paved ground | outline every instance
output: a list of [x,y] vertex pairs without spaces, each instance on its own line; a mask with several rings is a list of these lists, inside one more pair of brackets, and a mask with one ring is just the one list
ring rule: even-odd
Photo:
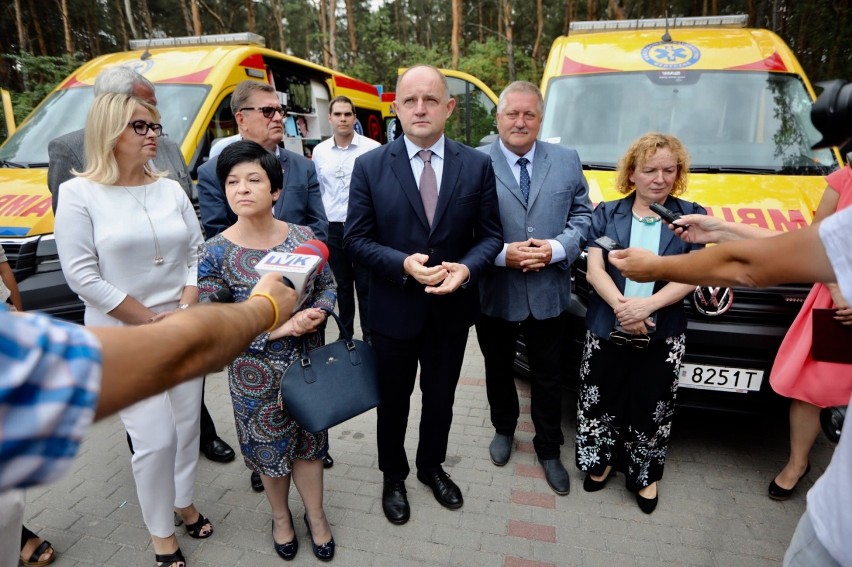
[[[520,381],[523,413],[514,453],[507,467],[492,466],[486,453],[492,434],[487,410],[482,359],[472,332],[458,393],[446,469],[463,490],[466,504],[459,512],[443,509],[412,474],[407,483],[413,516],[406,526],[393,526],[384,519],[380,504],[381,476],[377,469],[374,412],[370,412],[330,431],[335,467],[326,472],[326,508],[338,546],[335,564],[350,566],[637,566],[778,566],[805,504],[804,494],[828,464],[832,447],[822,438],[812,456],[813,470],[791,500],[781,503],[768,500],[765,487],[786,458],[786,426],[783,420],[743,419],[724,415],[679,411],[657,510],[649,517],[640,512],[620,477],[598,493],[584,493],[581,474],[573,465],[574,408],[566,401],[564,461],[572,477],[572,494],[560,498],[548,489],[533,454],[528,388]],[[155,564],[135,493],[123,429],[117,417],[94,426],[71,473],[61,483],[28,492],[27,524],[53,543],[60,556],[54,565],[147,566]],[[179,542],[191,566],[281,566],[271,546],[269,506],[263,494],[252,493],[242,458],[224,465],[200,459],[195,503],[215,524],[216,533],[210,540],[196,541],[178,527]],[[234,428],[225,375],[208,376],[206,399],[223,439],[235,444]],[[315,564],[303,523],[295,525],[302,546],[293,565]],[[413,462],[419,412],[412,412],[407,445]],[[295,519],[302,515],[302,506],[294,489],[291,504]]]

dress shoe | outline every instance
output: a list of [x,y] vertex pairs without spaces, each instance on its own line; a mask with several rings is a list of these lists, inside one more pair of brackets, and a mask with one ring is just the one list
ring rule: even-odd
[[511,455],[513,438],[512,436],[496,433],[489,447],[490,458],[492,463],[497,466],[502,466],[506,465]]
[[567,495],[570,490],[570,480],[567,471],[558,457],[554,459],[544,459],[540,461],[545,471],[545,478],[548,484],[553,491],[560,495]]
[[261,479],[260,475],[255,471],[251,471],[250,481],[252,490],[256,492],[264,492],[264,486]]
[[418,480],[430,487],[437,501],[443,506],[450,509],[457,509],[463,506],[463,499],[462,494],[458,486],[452,481],[447,473],[440,467],[429,472],[423,471],[418,471],[417,476]]
[[326,469],[332,468],[334,464],[334,461],[332,457],[328,454],[326,454],[323,458],[322,460],[323,464],[323,468]]
[[793,487],[786,489],[779,486],[774,479],[771,482],[768,489],[768,495],[771,499],[779,501],[787,500],[792,494],[801,479],[808,474],[811,468],[810,463],[808,463],[806,469],[796,482]]
[[654,511],[657,506],[658,502],[658,495],[656,495],[652,498],[647,498],[643,497],[636,491],[636,500],[640,510],[646,514],[650,514]]
[[612,470],[610,470],[609,474],[604,478],[600,481],[593,479],[591,473],[587,474],[585,478],[583,483],[583,487],[584,491],[589,492],[595,492],[600,490],[604,488],[609,480],[616,473]]
[[200,447],[201,451],[209,460],[223,463],[233,461],[235,458],[235,452],[229,445],[219,438],[217,437]]
[[275,543],[274,536],[274,519],[272,524],[273,538],[273,545],[276,552],[279,556],[286,561],[294,559],[298,551],[298,540],[295,534],[295,527],[292,520],[292,513],[290,516],[290,521],[294,529],[294,535],[292,540],[283,544]]
[[382,504],[383,510],[386,517],[391,523],[399,525],[406,523],[410,517],[410,507],[407,499],[404,481],[397,481],[385,480],[383,485]]
[[318,559],[326,562],[330,561],[334,558],[335,550],[335,542],[333,536],[330,541],[324,544],[318,545],[314,542],[309,521],[305,512],[304,521],[307,527],[309,537],[311,540],[314,555]]

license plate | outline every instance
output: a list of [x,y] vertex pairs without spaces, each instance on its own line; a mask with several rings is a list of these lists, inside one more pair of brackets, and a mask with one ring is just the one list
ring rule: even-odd
[[745,393],[749,391],[759,391],[761,386],[764,372],[762,370],[687,364],[682,364],[679,379],[679,386],[681,387]]

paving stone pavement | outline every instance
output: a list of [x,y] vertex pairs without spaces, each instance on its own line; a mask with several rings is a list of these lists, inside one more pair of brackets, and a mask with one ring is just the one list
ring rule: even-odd
[[[412,473],[406,484],[412,509],[411,521],[401,527],[388,524],[381,510],[381,475],[377,468],[375,412],[369,412],[329,431],[334,467],[325,473],[325,506],[338,547],[334,564],[350,566],[469,566],[546,567],[678,566],[755,567],[779,565],[805,504],[805,492],[825,469],[833,447],[821,437],[812,455],[813,470],[787,503],[768,500],[765,487],[786,460],[787,427],[783,418],[743,418],[714,413],[678,410],[664,478],[659,485],[660,503],[653,515],[642,514],[619,475],[601,492],[585,493],[582,489],[583,474],[573,465],[574,401],[567,395],[563,423],[566,440],[562,456],[572,480],[571,494],[560,498],[549,489],[533,454],[528,385],[520,380],[522,415],[511,460],[505,467],[494,467],[487,456],[492,434],[485,391],[483,361],[472,329],[456,399],[446,469],[462,489],[466,503],[459,511],[444,510]],[[55,566],[154,566],[153,553],[142,518],[129,465],[129,454],[122,425],[115,416],[93,426],[70,473],[61,482],[27,492],[26,524],[52,542],[59,555]],[[248,470],[239,456],[233,463],[219,464],[200,458],[196,486],[196,505],[215,525],[215,534],[209,540],[193,540],[177,527],[178,540],[191,567],[283,565],[271,546],[269,506],[264,495],[250,491]],[[207,377],[206,400],[221,437],[236,447],[236,437],[225,373]],[[295,522],[301,548],[292,566],[316,564],[303,523]],[[416,391],[405,445],[412,461],[416,446],[419,397]],[[297,491],[290,493],[293,516],[298,519],[303,510]]]

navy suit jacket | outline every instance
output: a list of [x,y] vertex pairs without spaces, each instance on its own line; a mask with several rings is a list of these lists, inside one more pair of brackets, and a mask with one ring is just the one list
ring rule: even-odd
[[[351,179],[348,211],[343,244],[353,262],[371,270],[371,287],[368,317],[369,329],[400,340],[414,338],[421,332],[428,320],[438,318],[443,328],[454,331],[469,327],[475,322],[478,309],[477,281],[502,248],[502,234],[494,176],[489,157],[480,152],[446,138],[442,180],[432,228],[428,223],[403,138],[356,158]],[[470,270],[470,282],[450,294],[438,296],[425,293],[423,285],[405,275],[403,265],[405,258],[415,252],[429,255],[428,265],[433,266],[445,261],[463,263]]]
[[[629,247],[633,217],[632,208],[635,198],[635,192],[619,200],[600,203],[594,211],[588,245],[592,247],[600,247],[593,241],[603,235],[610,237],[624,247]],[[587,328],[600,337],[607,338],[616,325],[617,320],[611,307],[591,288],[586,319]],[[655,331],[651,334],[652,340],[661,340],[684,332],[687,324],[683,301],[678,301],[657,311]],[[703,248],[704,244],[690,244],[683,241],[664,225],[661,228],[658,256],[682,254]],[[706,210],[698,204],[669,196],[663,205],[676,213],[687,214],[706,214]],[[606,271],[618,288],[623,293],[626,281],[624,276],[608,262],[608,251],[603,251]],[[656,281],[654,287],[654,294],[670,282]]]
[[[325,242],[328,236],[328,223],[321,197],[318,180],[315,167],[311,160],[280,147],[279,157],[284,173],[283,190],[273,209],[274,218],[311,228],[316,238]],[[198,195],[201,219],[206,239],[212,238],[231,226],[236,222],[237,216],[230,208],[216,174],[217,155],[198,168]]]
[[565,250],[566,258],[533,273],[506,267],[494,267],[480,280],[481,308],[484,315],[511,321],[522,321],[531,316],[538,320],[553,318],[568,310],[571,302],[571,280],[570,267],[584,249],[591,222],[592,209],[587,183],[577,151],[559,145],[536,141],[529,198],[526,202],[509,164],[498,142],[479,150],[489,154],[495,173],[504,241],[508,243],[525,241],[529,238],[557,240]]

